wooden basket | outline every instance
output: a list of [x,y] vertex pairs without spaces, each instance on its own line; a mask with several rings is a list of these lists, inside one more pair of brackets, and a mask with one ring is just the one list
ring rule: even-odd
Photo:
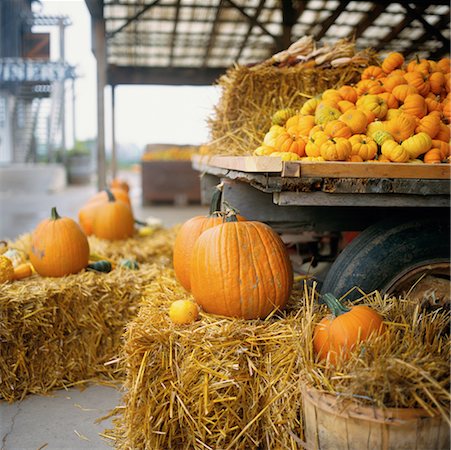
[[361,406],[350,400],[339,399],[334,395],[323,393],[311,388],[306,388],[303,392],[304,426],[305,436],[308,450],[372,450],[376,449],[387,450],[450,450],[450,428],[447,422],[440,416],[431,417],[424,409],[390,408],[385,409]]

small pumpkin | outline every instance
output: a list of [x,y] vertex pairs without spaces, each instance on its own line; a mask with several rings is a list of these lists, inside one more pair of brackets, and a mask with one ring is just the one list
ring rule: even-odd
[[319,105],[316,110],[315,113],[315,123],[317,124],[324,125],[333,120],[335,120],[339,118],[341,114],[341,112],[337,109],[333,107],[329,106],[325,104],[326,105]]
[[314,115],[307,115],[297,114],[288,119],[285,125],[285,127],[288,132],[297,136],[308,136],[310,131],[315,125],[315,119]]
[[371,65],[364,69],[364,70],[361,75],[361,79],[364,80],[368,79],[372,80],[376,80],[385,77],[386,74],[384,72],[381,67],[373,65]]
[[191,270],[190,281],[192,294],[196,302],[208,313],[231,317],[249,319],[264,318],[274,311],[283,309],[290,297],[293,281],[292,267],[284,244],[278,235],[267,225],[256,221],[238,221],[233,213],[223,224],[211,228],[203,232],[196,241],[191,256]]
[[296,161],[301,159],[301,155],[300,157],[297,153],[284,151],[282,152],[278,151],[274,151],[276,152],[271,153],[270,157],[280,157],[282,161]]
[[306,101],[303,105],[300,110],[300,114],[305,115],[314,115],[317,107],[320,102],[320,98],[319,97],[315,97]]
[[276,151],[276,149],[267,145],[263,144],[255,149],[253,153],[254,156],[268,156],[272,153]]
[[445,75],[441,72],[437,71],[432,73],[429,77],[429,81],[430,87],[431,92],[438,95],[442,90],[445,85],[446,81]]
[[338,137],[338,138],[329,139],[322,144],[320,148],[321,156],[327,161],[344,161],[348,159],[351,154],[351,144],[348,139]]
[[391,75],[386,78],[383,83],[384,88],[388,93],[392,93],[393,89],[397,86],[405,84],[406,86],[407,82],[406,79],[401,75]]
[[401,145],[408,153],[410,159],[417,159],[421,155],[427,152],[431,147],[432,143],[432,139],[428,134],[424,132],[419,132],[421,133],[416,134],[409,138],[403,141]]
[[445,142],[449,142],[450,140],[450,126],[445,124],[442,122],[441,124],[440,122],[440,127],[439,131],[435,137],[435,139],[437,139]]
[[427,107],[424,98],[419,94],[410,94],[412,95],[407,95],[401,108],[405,113],[415,116],[421,119],[423,117],[427,114]]
[[360,110],[355,109],[347,111],[339,117],[339,120],[347,124],[354,134],[358,134],[363,133],[366,129],[368,122],[367,116]]
[[11,281],[14,279],[14,268],[12,263],[10,259],[2,255],[0,255],[0,284]]
[[26,262],[27,263],[22,263],[15,267],[14,268],[14,280],[20,280],[31,276],[33,272],[32,268],[30,263]]
[[421,118],[415,130],[416,133],[424,132],[428,134],[433,140],[440,130],[440,116],[437,114],[429,114]]
[[444,159],[450,156],[450,146],[449,142],[446,142],[435,139],[433,139],[432,142],[432,148],[438,148],[440,151],[442,159]]
[[404,102],[404,101],[408,95],[418,94],[418,90],[413,86],[406,84],[402,84],[404,85],[399,85],[394,87],[392,91],[392,93],[396,99],[400,102]]
[[340,111],[340,112],[344,113],[349,110],[355,109],[355,104],[351,102],[346,100],[341,100],[343,101],[338,102],[338,108]]
[[273,114],[272,119],[272,124],[275,125],[284,126],[288,119],[296,114],[295,110],[291,108],[285,108],[277,111]]
[[128,183],[124,180],[119,178],[113,178],[110,183],[110,189],[113,188],[121,189],[126,192],[128,193],[130,191],[130,187]]
[[365,95],[375,95],[384,92],[384,89],[381,82],[374,80],[367,79],[365,80],[360,80],[356,85],[356,91],[360,98],[365,97]]
[[328,135],[321,131],[318,131],[311,136],[307,141],[306,145],[305,150],[307,157],[321,157],[321,145],[329,139]]
[[275,142],[278,136],[282,133],[286,132],[286,130],[284,127],[277,125],[272,125],[269,130],[265,135],[264,137],[263,144],[270,147],[275,147]]
[[386,140],[381,147],[381,152],[383,156],[384,156],[392,162],[396,162],[401,163],[407,162],[409,159],[409,154],[406,149],[393,140]]
[[400,142],[405,140],[412,136],[415,130],[416,125],[416,121],[412,116],[405,114],[400,114],[399,116],[386,122],[385,125],[385,130],[390,133],[395,141]]
[[384,72],[388,74],[389,73],[400,67],[404,64],[404,57],[401,53],[397,52],[390,52],[386,57],[382,63],[381,67]]
[[31,240],[31,249],[29,256],[31,262],[36,272],[42,276],[49,277],[60,277],[70,274],[78,273],[88,265],[89,257],[89,244],[86,236],[78,224],[70,218],[59,216],[54,206],[51,211],[51,217],[40,222],[32,233]]
[[387,105],[388,109],[395,109],[399,107],[399,105],[398,101],[394,95],[389,92],[385,92],[378,95],[378,96],[384,100]]
[[322,298],[330,310],[332,314],[322,319],[314,328],[313,341],[313,349],[319,360],[329,359],[332,364],[336,364],[341,358],[345,360],[349,358],[352,351],[358,344],[366,341],[373,336],[378,336],[384,333],[385,329],[382,317],[373,309],[364,305],[359,305],[348,308],[344,306],[330,293],[326,293]]
[[354,135],[349,139],[351,146],[351,156],[358,156],[364,161],[374,159],[377,153],[377,143],[372,139],[366,135],[362,134]]
[[301,136],[297,136],[292,134],[288,132],[284,132],[279,135],[276,139],[274,147],[275,147],[276,151],[281,152],[289,152],[294,153],[300,156],[305,156],[305,150],[306,142]]
[[429,164],[437,164],[441,163],[443,159],[442,156],[441,152],[439,148],[432,148],[424,154],[424,158],[423,159],[424,163]]
[[381,147],[383,143],[388,140],[393,140],[393,136],[387,131],[383,130],[378,130],[371,135],[371,136],[376,143]]
[[387,112],[388,108],[387,104],[382,98],[377,95],[367,95],[361,98],[356,102],[357,107],[370,111],[374,114],[376,118],[380,119],[384,118]]
[[357,100],[358,96],[356,91],[354,87],[347,85],[342,85],[338,90],[338,92],[341,96],[344,101],[347,101],[353,104],[355,104]]
[[353,133],[349,126],[345,123],[339,120],[334,120],[327,123],[324,128],[324,133],[333,138],[339,137],[346,138],[350,138]]
[[132,237],[135,231],[134,225],[135,221],[130,207],[125,203],[123,201],[117,200],[110,190],[107,191],[109,201],[98,205],[93,221],[92,228],[93,234],[97,237],[111,241],[124,239]]
[[415,71],[407,73],[404,77],[407,81],[409,85],[416,87],[418,91],[418,93],[424,97],[429,93],[430,89],[430,84],[427,77],[419,72]]

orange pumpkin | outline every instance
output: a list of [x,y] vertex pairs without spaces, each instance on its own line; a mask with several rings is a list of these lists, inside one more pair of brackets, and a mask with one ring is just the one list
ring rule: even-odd
[[322,100],[333,102],[333,103],[338,104],[338,102],[343,100],[343,99],[339,92],[335,89],[326,89],[322,94]]
[[411,116],[406,114],[400,114],[395,118],[390,120],[385,123],[385,130],[392,135],[394,140],[399,142],[403,141],[413,135],[416,127],[416,123],[415,119]]
[[324,128],[324,132],[329,136],[333,138],[338,137],[349,138],[353,135],[352,131],[347,124],[339,120],[335,120],[328,122]]
[[374,159],[377,153],[377,143],[372,139],[366,135],[362,134],[354,135],[349,139],[351,146],[351,156],[357,156],[364,161]]
[[370,65],[362,72],[361,77],[362,80],[370,79],[371,80],[376,80],[382,78],[386,75],[382,69],[382,68],[378,66]]
[[384,100],[387,105],[388,108],[391,109],[395,109],[399,107],[399,105],[398,101],[395,96],[391,93],[389,92],[385,92],[377,95]]
[[54,206],[51,211],[51,217],[40,222],[32,234],[31,239],[31,249],[29,256],[31,262],[36,272],[42,276],[49,277],[61,277],[70,274],[78,273],[88,265],[89,259],[89,246],[87,238],[77,223],[70,218],[59,216]]
[[[126,203],[131,207],[131,203],[130,198],[127,192],[126,192],[122,189],[115,188],[111,188],[110,190],[111,192],[117,200],[120,200]],[[104,203],[108,201],[108,195],[106,191],[106,189],[95,194],[90,198],[88,199],[87,203]]]
[[432,144],[432,140],[428,134],[424,132],[420,132],[403,141],[401,145],[409,154],[409,159],[417,159],[421,155],[425,153],[430,149]]
[[450,156],[450,146],[449,142],[446,142],[435,139],[433,139],[432,142],[432,148],[437,148],[440,150],[442,159],[444,159]]
[[327,161],[344,161],[348,159],[351,154],[351,144],[348,139],[337,137],[339,138],[329,139],[322,144],[320,148],[321,156]]
[[448,74],[450,71],[450,65],[451,61],[450,58],[446,57],[441,59],[437,62],[438,69],[442,71],[444,74]]
[[449,142],[450,140],[450,127],[447,125],[443,123],[440,123],[440,129],[439,131],[435,137],[435,139],[446,142]]
[[416,133],[425,132],[433,139],[437,135],[440,130],[440,116],[437,114],[429,114],[421,118],[415,130]]
[[285,125],[286,130],[290,133],[301,136],[308,136],[310,131],[315,125],[315,117],[312,115],[307,115],[297,114],[297,115],[290,117],[287,121]]
[[446,80],[445,75],[441,72],[437,71],[432,73],[429,77],[429,81],[430,87],[431,92],[437,95],[441,92],[445,85]]
[[410,72],[403,77],[407,80],[408,84],[417,88],[419,94],[425,97],[429,93],[430,89],[430,84],[427,78],[421,72],[416,71]]
[[399,75],[391,75],[386,78],[383,83],[383,87],[384,87],[386,91],[391,93],[396,86],[402,85],[406,85],[407,83],[406,79],[403,76]]
[[449,123],[451,120],[451,99],[448,97],[446,97],[441,104],[442,109],[442,113],[443,115],[447,120]]
[[342,85],[338,90],[338,92],[341,96],[344,101],[347,101],[355,104],[357,100],[358,96],[356,90],[352,86],[346,85]]
[[288,132],[286,132],[279,135],[276,140],[274,146],[277,151],[282,152],[289,152],[294,153],[300,156],[305,156],[305,148],[306,142],[301,136],[297,136],[292,134]]
[[121,189],[128,193],[130,189],[130,187],[128,183],[124,180],[117,178],[115,178],[111,180],[110,185],[110,189],[112,188],[116,188]]
[[356,104],[358,108],[372,112],[376,118],[380,119],[384,118],[387,112],[388,108],[386,102],[382,98],[377,95],[367,95],[362,97],[358,100]]
[[425,102],[427,106],[427,112],[430,113],[434,111],[442,112],[442,107],[441,103],[437,100],[436,96],[430,93],[425,99]]
[[398,101],[403,102],[405,102],[404,101],[408,95],[417,94],[418,90],[413,86],[406,84],[402,84],[404,85],[399,85],[394,87],[392,91],[392,93]]
[[275,310],[284,308],[289,298],[292,289],[293,277],[291,264],[284,244],[278,235],[267,225],[256,221],[238,221],[233,214],[222,224],[204,231],[196,241],[191,255],[191,291],[196,302],[208,313],[231,317],[249,319],[264,318]]
[[385,330],[382,317],[373,309],[364,305],[360,305],[349,308],[344,307],[332,294],[326,294],[322,296],[332,314],[322,319],[315,327],[313,337],[313,349],[319,360],[329,359],[332,364],[336,364],[341,359],[345,360],[349,358],[352,351],[358,344],[366,341],[373,336],[377,336],[383,334]]
[[367,79],[368,80],[363,80],[359,81],[356,85],[356,91],[359,96],[363,96],[367,94],[375,95],[384,92],[384,89],[382,85],[379,81]]
[[423,162],[427,164],[437,164],[441,163],[443,159],[441,153],[440,149],[436,148],[433,148],[424,154]]
[[128,204],[120,200],[117,200],[110,190],[107,190],[108,202],[98,205],[94,218],[92,226],[92,230],[94,235],[100,238],[110,240],[119,240],[128,238],[133,236],[135,230],[134,227],[134,220],[132,212]]
[[404,57],[401,53],[397,52],[393,52],[387,55],[387,56],[382,63],[381,67],[384,72],[388,74],[389,73],[400,67],[404,64]]
[[354,109],[355,109],[355,104],[351,102],[346,100],[341,100],[343,101],[338,102],[338,109],[343,113],[344,113],[349,110]]
[[381,148],[381,152],[383,156],[384,156],[392,162],[397,162],[401,163],[409,161],[409,155],[406,149],[393,140],[387,140],[383,142]]
[[366,129],[368,122],[367,117],[364,112],[356,109],[347,111],[339,117],[339,120],[347,124],[354,134],[358,134],[363,133]]
[[329,136],[325,133],[321,131],[318,131],[308,138],[306,145],[305,150],[307,157],[321,157],[321,145],[329,139]]
[[421,119],[423,117],[427,114],[427,107],[424,99],[421,95],[417,94],[411,94],[406,97],[403,104],[401,108],[404,112],[417,117]]

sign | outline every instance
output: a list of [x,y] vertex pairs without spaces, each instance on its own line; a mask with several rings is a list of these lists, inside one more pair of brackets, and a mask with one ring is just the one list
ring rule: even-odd
[[23,36],[23,58],[31,59],[50,60],[50,33],[28,33]]
[[48,61],[44,62],[31,60],[27,60],[19,58],[0,58],[0,83],[19,82],[48,82],[61,81],[67,79],[75,78],[75,67],[66,63],[58,62],[52,62]]

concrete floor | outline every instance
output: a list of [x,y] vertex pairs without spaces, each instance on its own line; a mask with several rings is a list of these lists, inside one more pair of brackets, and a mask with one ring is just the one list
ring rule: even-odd
[[[121,393],[112,387],[90,385],[83,391],[73,388],[68,390],[56,391],[50,396],[41,396],[31,395],[21,402],[9,404],[0,400],[0,450],[69,450],[86,449],[93,450],[111,448],[111,443],[98,435],[111,426],[111,421],[107,420],[95,425],[95,420],[103,416],[120,403]],[[18,235],[31,231],[39,221],[47,217],[52,206],[57,206],[60,215],[68,216],[76,219],[78,208],[97,190],[93,184],[88,186],[71,186],[56,192],[46,192],[42,189],[22,190],[18,188],[11,190],[0,190],[0,239],[15,239]],[[141,220],[151,217],[160,218],[166,227],[182,222],[196,215],[207,213],[207,208],[199,205],[179,206],[168,205],[156,206],[141,206],[140,175],[131,171],[119,174],[131,184],[131,195],[135,216]]]

